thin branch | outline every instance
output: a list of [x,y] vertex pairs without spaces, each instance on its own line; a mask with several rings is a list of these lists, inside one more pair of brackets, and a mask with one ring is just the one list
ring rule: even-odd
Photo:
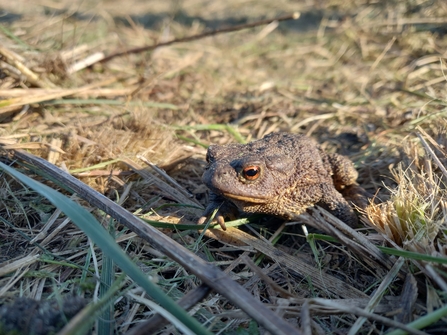
[[300,12],[293,12],[295,13],[277,17],[272,19],[266,19],[257,21],[250,23],[221,28],[190,36],[176,39],[169,41],[147,46],[139,47],[118,52],[114,53],[103,58],[100,62],[103,63],[107,62],[116,57],[120,57],[126,55],[144,52],[156,49],[156,48],[171,45],[176,43],[180,43],[187,42],[200,39],[207,37],[216,35],[224,33],[232,32],[255,27],[269,24],[276,21],[277,22],[291,20],[297,20],[300,16]]

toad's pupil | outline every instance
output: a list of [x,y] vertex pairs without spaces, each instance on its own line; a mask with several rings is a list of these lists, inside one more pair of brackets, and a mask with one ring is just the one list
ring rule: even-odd
[[251,169],[247,171],[246,170],[246,174],[249,176],[254,176],[259,172],[255,169]]
[[259,169],[255,167],[252,167],[244,169],[244,173],[246,176],[247,177],[252,177],[250,178],[256,177],[259,173]]

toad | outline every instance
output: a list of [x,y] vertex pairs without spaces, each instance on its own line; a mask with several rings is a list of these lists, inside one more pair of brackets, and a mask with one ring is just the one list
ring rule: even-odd
[[247,213],[262,213],[291,219],[302,213],[311,206],[318,205],[324,208],[349,225],[354,226],[359,221],[348,202],[340,192],[351,185],[355,185],[358,174],[352,162],[344,156],[334,153],[327,153],[312,139],[303,135],[286,133],[271,133],[263,138],[246,144],[211,145],[208,149],[206,158],[207,164],[202,180],[211,191],[209,203],[198,223],[203,224],[217,210],[215,218],[222,228],[226,230],[224,218],[236,218],[240,210]]

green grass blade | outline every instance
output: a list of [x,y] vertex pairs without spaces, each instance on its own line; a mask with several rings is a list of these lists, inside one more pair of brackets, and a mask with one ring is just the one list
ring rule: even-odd
[[[404,250],[399,250],[394,248],[378,246],[376,247],[385,254],[403,257],[407,259],[422,260],[420,261],[432,262],[440,264],[447,264],[447,258],[433,256],[425,254],[418,253]],[[313,237],[313,238],[329,242],[339,242],[336,238],[329,236],[321,234],[308,234]]]
[[432,262],[440,264],[447,264],[447,258],[439,257],[408,251],[402,250],[398,250],[393,248],[385,247],[378,246],[379,249],[386,254],[398,256],[401,256],[408,259],[421,260],[421,261]]
[[[108,255],[104,253],[101,271],[101,279],[99,293],[99,298],[101,299],[105,296],[112,285],[115,276],[113,259]],[[101,316],[98,320],[98,330],[97,328],[98,335],[111,335],[114,327],[114,313],[112,304],[103,309]],[[112,218],[109,223],[109,232],[113,239],[115,239],[114,223]]]
[[91,331],[91,327],[94,322],[96,317],[103,309],[113,305],[113,299],[116,298],[117,294],[120,290],[124,281],[127,275],[123,274],[114,281],[111,285],[106,293],[95,303],[91,303],[87,306],[79,313],[72,319],[65,326],[57,335],[72,335],[87,334]]
[[70,170],[70,173],[80,173],[93,170],[100,169],[101,169],[107,166],[121,161],[121,159],[115,159],[104,162],[102,162],[98,164],[83,168],[76,169]]
[[[447,305],[446,305],[422,317],[421,317],[410,323],[406,326],[416,329],[422,329],[436,322],[447,315]],[[398,329],[387,333],[387,335],[404,335],[408,333],[403,330],[399,329]]]
[[0,28],[1,32],[2,32],[11,39],[13,40],[23,47],[24,47],[29,50],[33,50],[32,49],[36,50],[36,49],[30,46],[21,39],[19,38],[7,28],[6,27],[5,25],[1,24],[0,23]]
[[98,245],[105,254],[109,255],[118,266],[131,278],[146,291],[146,293],[167,310],[180,320],[184,325],[197,334],[207,334],[211,335],[212,333],[202,326],[197,320],[192,317],[161,290],[158,286],[148,279],[146,274],[141,271],[121,249],[109,234],[99,223],[94,216],[78,204],[51,188],[36,181],[8,166],[0,162],[0,168],[19,180],[26,185],[48,199],[52,204],[61,210],[89,237]]

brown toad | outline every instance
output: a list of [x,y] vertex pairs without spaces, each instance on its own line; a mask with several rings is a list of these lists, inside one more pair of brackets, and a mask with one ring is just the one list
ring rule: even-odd
[[239,210],[250,213],[263,213],[283,217],[289,219],[303,212],[309,207],[317,204],[328,210],[337,217],[350,225],[355,225],[358,219],[348,203],[339,192],[347,186],[355,184],[358,174],[352,162],[347,158],[338,154],[326,154],[315,141],[303,135],[284,133],[272,133],[259,140],[246,144],[212,145],[208,148],[206,169],[202,177],[203,181],[211,191],[210,202],[198,223],[204,223],[217,208],[216,220],[225,230],[224,217],[234,218]]

